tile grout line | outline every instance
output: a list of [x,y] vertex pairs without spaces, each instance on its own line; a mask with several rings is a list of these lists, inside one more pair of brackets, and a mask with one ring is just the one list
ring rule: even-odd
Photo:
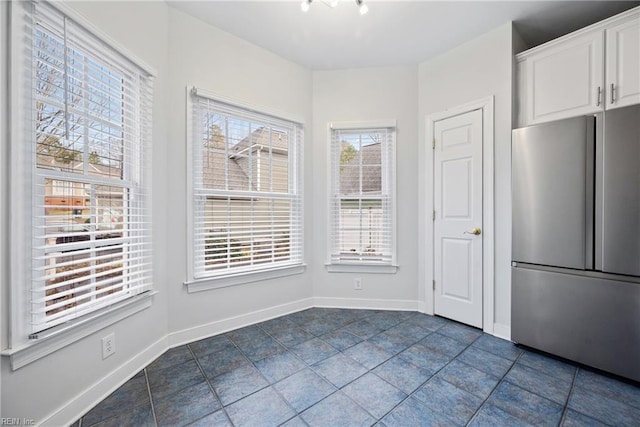
[[[341,387],[337,387],[314,369],[313,366],[301,359],[308,369],[316,375],[317,375],[324,381],[335,388],[336,390],[321,399],[302,411],[298,412],[294,409],[296,415],[285,421],[285,423],[297,417],[304,423],[308,425],[301,416],[301,414],[323,401],[335,394],[341,391],[345,387],[372,371],[368,369],[362,365],[358,362],[354,361],[364,367],[368,371],[361,375]],[[304,328],[303,325],[299,327],[312,335],[317,339],[328,345],[337,351],[337,353],[324,359],[318,361],[314,363],[314,365],[330,358],[339,354],[343,355],[344,357],[350,357],[344,354],[343,354],[343,350],[339,350],[318,336]],[[320,336],[323,336],[329,333],[345,328],[349,325],[356,323],[374,315],[373,313],[369,315],[359,319],[350,321],[334,330],[324,333]],[[372,418],[378,421],[377,417],[376,417],[371,414],[364,408],[363,408],[356,402],[346,393],[342,392],[345,397],[368,414],[372,416]],[[351,334],[363,340],[359,343],[353,345],[349,347],[345,348],[345,350],[363,342],[368,341],[355,334]],[[292,351],[290,348],[283,344],[282,344],[288,351]],[[276,338],[272,337],[275,341],[280,342]],[[282,396],[286,403],[290,403]],[[279,382],[291,376],[279,380]],[[390,359],[386,359],[385,361],[380,364],[385,362]],[[270,335],[266,330],[265,333]],[[295,357],[298,355],[294,353]],[[381,334],[384,330],[380,332]],[[399,322],[399,324],[403,322]]]
[[[414,395],[416,391],[423,387],[433,378],[455,360],[465,351],[471,347],[477,340],[481,338],[484,333],[483,331],[482,334],[475,339],[459,352],[448,362],[442,367],[438,370],[427,380],[412,392],[411,395]],[[457,385],[451,383],[445,379],[441,380],[459,389]],[[438,412],[442,414],[449,419],[447,415],[439,411]],[[444,326],[442,326],[432,333],[435,333]],[[459,362],[472,367],[474,367],[470,365],[468,365],[462,361]],[[419,401],[421,400],[416,397],[413,397]],[[473,393],[468,392],[468,393],[473,395]],[[448,338],[455,339],[450,337]]]
[[143,370],[145,378],[145,381],[150,402],[153,418],[155,427],[159,426],[158,425],[158,423],[155,408],[151,391],[150,383],[148,377],[147,370],[146,366]]
[[567,396],[563,410],[562,416],[558,425],[561,426],[564,422],[566,418],[569,407],[568,407],[571,396],[572,396],[577,377],[580,369],[581,368],[577,367],[574,373],[569,391],[568,395]]
[[[297,417],[301,414],[291,404],[279,391],[274,385],[302,371],[302,369],[293,373],[292,374],[273,383],[269,380],[255,364],[256,363],[269,357],[277,356],[280,352],[270,355],[258,360],[254,361],[244,352],[232,338],[226,337],[249,362],[266,381],[268,385],[257,390],[229,404],[230,405],[268,388],[272,388],[272,389],[294,413],[294,416],[287,419],[282,423],[280,425],[284,424]],[[257,327],[269,337],[284,348],[289,352],[292,352],[291,348],[284,344],[276,338],[274,337],[258,323],[254,325]],[[314,338],[311,339],[320,339],[318,336],[305,329],[294,324],[294,327],[302,329],[306,332],[311,334]],[[312,367],[296,354],[292,354],[309,368]],[[229,405],[223,405],[224,408]],[[309,408],[305,408],[306,411]],[[305,423],[304,420],[300,419]]]
[[[293,411],[297,413],[295,416],[285,422],[285,423],[294,418],[300,415],[315,405],[318,404],[338,392],[342,391],[343,388],[361,378],[368,373],[375,375],[372,370],[391,359],[397,356],[397,354],[394,355],[375,366],[374,368],[370,369],[351,358],[348,355],[344,354],[344,350],[346,350],[359,344],[363,342],[368,342],[373,345],[376,345],[367,340],[373,337],[364,339],[360,336],[347,331],[345,331],[363,340],[359,342],[342,350],[336,348],[321,338],[323,336],[329,333],[345,328],[349,325],[356,323],[376,314],[372,313],[359,319],[352,320],[341,326],[331,331],[326,332],[319,336],[309,331],[302,326],[299,327],[303,329],[324,343],[328,345],[337,351],[337,353],[324,359],[318,361],[314,363],[314,365],[330,358],[336,355],[340,354],[353,360],[367,370],[366,372],[359,376],[353,379],[349,382],[341,387],[337,387],[314,369],[312,365],[309,364],[303,360],[302,361],[307,367],[312,372],[320,377],[324,381],[335,388],[336,390],[331,393],[312,405],[305,409],[301,412]],[[354,404],[372,417],[377,422],[383,418],[378,418],[372,414],[352,399],[349,395],[344,392],[342,392],[344,396],[348,399]],[[385,329],[372,336],[376,336],[383,333],[392,327],[398,326],[408,320],[403,320],[386,329]],[[278,342],[280,342],[275,337],[271,337]],[[290,348],[283,344],[288,350],[292,350]],[[271,336],[269,332],[262,330]],[[386,382],[387,381],[379,377],[378,378]],[[304,419],[300,418],[305,424]],[[288,403],[286,399],[283,400]],[[279,380],[281,381],[285,379]]]
[[[520,385],[509,381],[505,380],[507,382],[511,385],[522,390],[554,404],[563,408],[563,415],[564,413],[564,409],[565,405],[561,404],[554,400],[535,391],[527,389]],[[548,376],[553,378],[553,376],[547,374],[536,368],[525,365],[521,365],[531,369],[542,375]],[[524,352],[517,358],[512,367],[515,366],[516,362],[520,359],[521,356],[524,356],[525,352]],[[562,362],[568,365],[578,368],[578,367],[571,364],[567,362]],[[576,371],[573,376],[577,375],[577,370]],[[572,380],[572,388],[573,386],[573,378]],[[508,370],[511,371],[511,368]]]
[[[569,392],[564,405],[561,404],[550,398],[511,382],[505,379],[509,372],[514,368],[516,364],[519,360],[527,351],[523,351],[513,362],[510,368],[503,376],[496,387],[494,389],[499,385],[504,382],[506,382],[515,387],[525,391],[547,401],[559,406],[563,408],[562,414],[559,426],[564,419],[565,410],[568,406],[568,402],[573,389],[574,383],[578,373],[578,367],[566,362],[562,362],[576,368],[576,370],[573,375],[572,382]],[[534,367],[531,367],[527,365],[521,365],[531,369],[542,375],[552,377],[552,376]],[[477,412],[481,409],[480,407]],[[485,406],[483,401],[483,406]],[[507,413],[512,414],[507,411]]]
[[[335,387],[336,390],[313,405],[303,411],[303,413],[315,405],[318,404],[331,396],[341,391],[344,396],[359,408],[369,415],[375,420],[374,424],[380,421],[386,414],[383,417],[379,418],[372,414],[355,401],[346,393],[342,389],[350,384],[351,384],[364,376],[369,373],[376,374],[371,371],[391,359],[397,356],[397,354],[392,356],[375,366],[374,368],[370,369],[351,358],[347,355],[342,353],[346,350],[359,344],[363,342],[368,342],[368,338],[364,339],[360,336],[353,334],[359,338],[363,339],[363,341],[341,350],[336,349],[339,352],[336,354],[341,354],[345,357],[349,358],[365,368],[367,371],[361,375],[355,378],[346,384],[341,387],[337,387],[332,383],[325,378],[320,374],[314,370],[312,366],[307,364],[308,368],[312,370],[315,374],[320,376],[324,380]],[[335,330],[344,329],[347,325],[352,324],[364,319],[362,319],[353,321]],[[391,328],[387,328],[372,336],[376,336]],[[396,324],[390,327],[394,327],[405,322],[406,321],[401,321]],[[315,363],[319,363],[323,361],[329,359],[327,358]],[[387,381],[382,378],[375,376],[386,382]],[[332,344],[327,343],[329,345],[335,349],[336,348],[330,345]],[[372,313],[370,316],[365,316],[365,318],[373,315]],[[369,344],[375,345],[373,342]],[[396,387],[392,385],[395,389]],[[305,421],[302,419],[303,423]],[[324,340],[321,341],[325,342]]]
[[[191,349],[190,345],[186,345],[195,362],[198,368],[205,380],[215,399],[217,399],[220,404],[221,408],[230,424],[234,427],[234,424],[227,412],[226,409],[217,393],[214,388],[210,382],[208,377],[205,373],[202,367],[198,358],[195,354],[195,352]],[[198,421],[216,412],[214,411],[205,415],[197,420],[192,421],[194,422]]]
[[[417,387],[403,399],[399,402],[380,418],[376,421],[380,422],[388,415],[392,412],[403,403],[411,397],[421,402],[421,400],[414,396],[416,392],[423,387],[433,378],[441,371],[447,367],[450,363],[457,359],[457,357],[465,351],[478,339],[483,335],[480,335],[465,347],[461,350],[455,356],[439,369],[437,370],[426,380]],[[423,338],[417,341],[413,344],[407,348],[407,349],[420,342],[430,336],[446,325],[442,325],[436,329],[431,331]],[[417,366],[410,362],[400,356],[401,352],[396,355],[392,357],[400,357],[406,362],[413,366]],[[442,334],[438,334],[445,337],[452,339],[456,339]],[[445,414],[439,411],[437,411],[445,416],[448,420],[450,418]],[[435,350],[429,349],[436,353],[443,354]],[[458,387],[452,384],[445,380],[442,380],[456,387]]]
[[[128,380],[117,389],[89,410],[82,416],[77,420],[78,424],[78,427],[82,427],[85,423],[84,419],[90,412],[101,404],[105,400],[114,393],[134,378],[140,374],[138,372]],[[146,373],[146,367],[139,371],[144,373],[145,383],[151,406],[152,412],[153,417],[154,415],[154,422],[156,422],[156,427],[157,427],[157,423],[155,417],[155,411],[153,406],[153,402],[151,397],[149,384]],[[87,426],[88,427],[98,425],[103,423],[106,421],[115,419],[119,417],[119,414],[114,414],[104,418],[98,420]],[[143,407],[146,403],[138,403],[128,409],[133,410]]]
[[[403,403],[415,394],[416,391],[423,387],[427,383],[442,369],[452,361],[449,362],[437,371],[430,375],[429,378],[422,383],[418,386],[410,393],[393,407],[378,420],[380,422],[388,415],[392,412]],[[418,343],[424,339],[437,331],[438,330],[432,331],[423,338],[417,341],[413,344],[407,348],[407,349]],[[402,360],[412,365],[413,366],[417,366],[409,362],[402,358]],[[402,351],[395,356],[400,357]]]
[[508,370],[504,373],[500,379],[487,396],[483,401],[479,408],[474,413],[465,426],[469,426],[472,422],[478,415],[483,407],[485,407],[488,401],[494,393],[497,388],[504,382],[506,377],[511,371],[515,366],[519,359],[523,356],[524,352],[521,352],[513,361],[511,365]]

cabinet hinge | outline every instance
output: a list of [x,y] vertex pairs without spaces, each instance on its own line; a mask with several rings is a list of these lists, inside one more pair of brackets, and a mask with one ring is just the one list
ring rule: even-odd
[[436,288],[436,282],[434,279],[432,282],[432,287],[434,291]]
[[432,142],[432,147],[434,150],[436,146],[436,142],[435,137]]
[[433,211],[432,220],[435,221],[436,217],[436,212],[435,210]]

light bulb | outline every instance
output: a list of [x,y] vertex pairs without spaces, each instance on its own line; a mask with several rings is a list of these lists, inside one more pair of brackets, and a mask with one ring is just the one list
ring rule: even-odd
[[335,8],[338,5],[339,1],[340,0],[330,0],[329,4],[331,8]]
[[308,12],[308,11],[310,7],[310,2],[307,0],[303,0],[301,4],[301,10],[304,12]]
[[361,2],[359,9],[360,15],[365,15],[368,11],[368,6],[366,4],[362,3]]

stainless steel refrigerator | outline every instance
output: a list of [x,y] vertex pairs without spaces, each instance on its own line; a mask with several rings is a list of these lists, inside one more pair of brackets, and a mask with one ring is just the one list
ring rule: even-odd
[[515,342],[635,380],[640,382],[640,106],[631,106],[593,115],[556,121],[514,130],[512,141],[512,296],[511,337]]

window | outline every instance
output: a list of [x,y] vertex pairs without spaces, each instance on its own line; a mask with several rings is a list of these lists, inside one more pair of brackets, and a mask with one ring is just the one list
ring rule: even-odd
[[395,125],[352,127],[333,124],[331,131],[331,204],[330,265],[395,266],[395,165],[394,161]]
[[14,212],[30,219],[16,241],[16,246],[24,246],[23,263],[31,266],[23,269],[29,291],[16,293],[24,296],[25,320],[19,331],[37,339],[61,328],[76,324],[74,320],[90,314],[100,315],[112,310],[121,302],[151,290],[151,233],[148,197],[149,189],[148,176],[150,160],[145,149],[150,139],[151,115],[151,75],[87,30],[79,23],[48,3],[26,3],[22,6],[30,24],[20,40],[25,40],[22,78],[26,79],[16,91],[25,110],[22,131],[12,142],[25,166],[14,169],[16,181],[28,184],[20,193],[12,192],[17,201]]
[[300,124],[215,100],[194,89],[190,95],[192,122],[191,151],[192,191],[192,223],[190,227],[192,240],[192,277],[196,279],[217,278],[302,265],[302,193],[301,188],[302,128]]

